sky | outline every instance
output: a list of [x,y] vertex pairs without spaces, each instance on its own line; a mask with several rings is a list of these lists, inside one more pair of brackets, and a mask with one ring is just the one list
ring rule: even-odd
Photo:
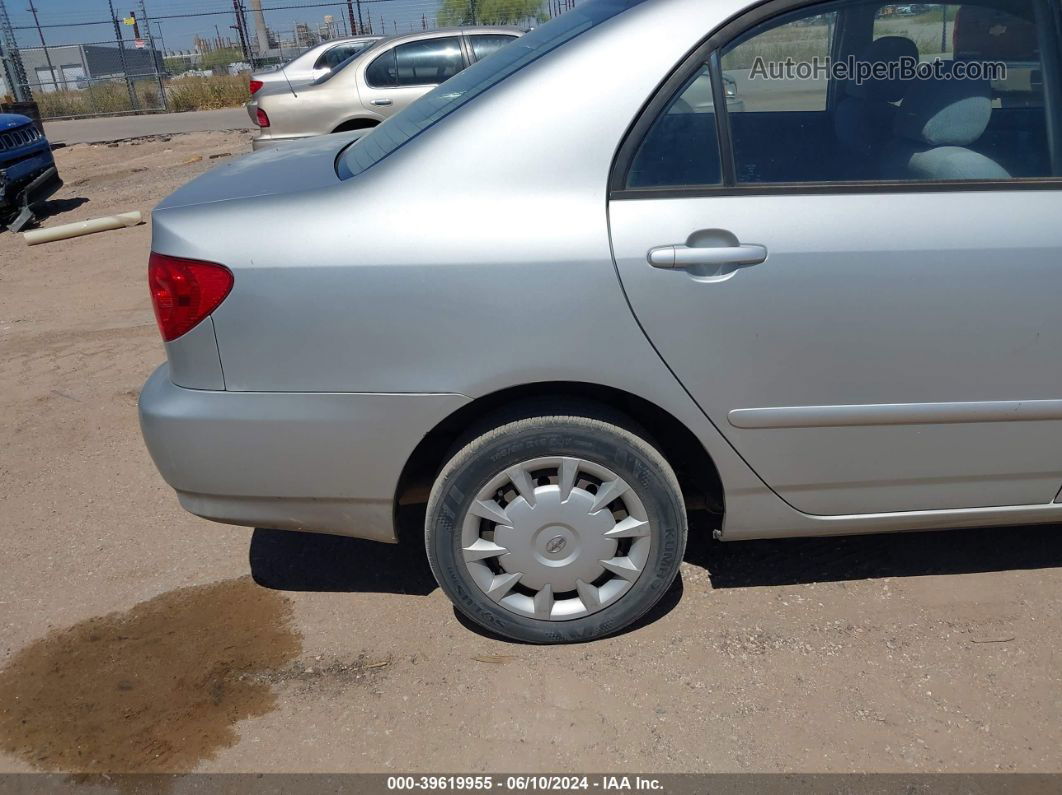
[[[160,24],[152,24],[152,34],[158,37],[160,26],[165,50],[191,50],[194,35],[213,40],[216,36],[215,25],[222,35],[237,40],[232,0],[144,0],[149,16]],[[114,32],[107,0],[33,0],[47,44],[98,43],[114,43]],[[296,22],[307,22],[314,31],[326,14],[331,14],[341,26],[347,25],[347,8],[345,0],[262,0],[267,24],[272,29],[290,33]],[[379,31],[382,16],[387,33],[402,32],[421,28],[422,15],[432,27],[440,0],[360,0],[365,19],[371,11],[375,33]],[[21,47],[40,46],[40,41],[28,8],[30,0],[4,0]],[[138,0],[114,0],[116,16],[125,18],[131,10],[139,10]],[[248,11],[248,28],[253,32],[254,24],[247,0],[242,0]],[[127,41],[132,40],[132,28],[122,25],[122,32]]]

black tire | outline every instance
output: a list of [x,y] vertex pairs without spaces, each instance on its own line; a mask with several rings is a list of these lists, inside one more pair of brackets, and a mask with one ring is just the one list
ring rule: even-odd
[[[676,578],[686,545],[687,523],[682,494],[675,474],[661,453],[636,433],[610,421],[559,412],[548,416],[534,416],[506,422],[476,436],[453,455],[436,479],[429,498],[425,531],[427,556],[437,582],[459,611],[473,622],[490,631],[509,638],[530,643],[564,643],[585,641],[616,633],[639,619],[661,599]],[[543,620],[520,615],[491,600],[475,583],[462,557],[461,529],[464,518],[477,493],[497,474],[520,462],[546,456],[574,456],[607,468],[624,479],[641,500],[650,521],[651,551],[640,576],[617,601],[593,613],[568,620]]]

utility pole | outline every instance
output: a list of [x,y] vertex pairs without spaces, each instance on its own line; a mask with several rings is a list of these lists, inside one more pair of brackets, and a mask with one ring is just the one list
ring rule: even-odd
[[38,17],[37,10],[32,0],[30,0],[28,9],[33,16],[35,25],[37,29],[41,44],[50,73],[54,90],[58,91],[59,88],[55,72],[39,21]]
[[154,70],[159,89],[160,99],[163,110],[168,110],[168,103],[166,93],[166,88],[163,79],[163,61],[158,52],[155,46],[155,40],[151,30],[151,22],[146,9],[145,0],[139,0],[139,5],[144,24],[147,32],[148,42],[152,56]]
[[[255,49],[253,45],[249,28],[247,23],[246,8],[244,4],[244,0],[237,0],[239,23],[242,28],[243,39],[248,57],[248,62],[253,69],[257,68],[257,63]],[[268,36],[264,45],[267,49],[269,45]]]
[[156,27],[158,32],[157,34],[159,39],[161,50],[164,56],[167,50],[165,45],[162,27],[161,26],[161,21],[153,20],[152,22]]
[[118,46],[120,63],[124,75],[131,104],[131,108],[135,111],[139,110],[139,104],[133,83],[129,77],[125,52],[124,40],[122,35],[120,23],[114,11],[113,0],[108,0],[108,5]]
[[472,20],[472,25],[478,25],[477,16],[477,11],[476,0],[470,0],[470,8]]
[[253,71],[255,67],[254,58],[250,51],[245,28],[245,20],[243,14],[243,8],[240,0],[233,0],[233,5],[236,18],[236,27],[239,38],[242,51],[245,59],[250,65]]
[[[355,19],[353,5],[353,0],[346,0],[350,30],[352,31],[352,35],[357,35],[359,32]],[[360,0],[359,1],[359,8],[360,6]]]
[[16,102],[31,102],[33,99],[12,26],[3,0],[0,0],[0,68],[5,79]]

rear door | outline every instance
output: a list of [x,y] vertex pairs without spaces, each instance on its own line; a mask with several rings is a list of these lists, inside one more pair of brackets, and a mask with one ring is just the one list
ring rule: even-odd
[[376,57],[366,68],[362,99],[373,111],[387,117],[402,109],[440,83],[462,71],[468,65],[459,36],[429,38],[400,44]]
[[[1051,151],[1048,119],[1058,119],[1057,3],[1013,1],[1009,13],[1036,30],[1039,81],[1029,81],[1021,98],[1013,81],[993,94],[987,127],[948,149],[898,136],[890,122],[876,146],[859,155],[844,150],[834,128],[838,87],[825,78],[791,76],[757,83],[751,74],[757,58],[800,63],[841,52],[838,36],[910,35],[922,60],[951,59],[954,8],[933,6],[894,25],[881,23],[891,6],[842,1],[798,8],[791,2],[716,36],[663,87],[621,151],[610,192],[609,217],[615,260],[635,314],[664,359],[732,445],[779,495],[801,511],[822,515],[1050,503],[1062,482],[1062,312],[1062,181]],[[885,166],[915,151],[924,160],[974,162],[969,178],[928,178],[909,167],[884,177]],[[715,72],[713,105],[694,99],[706,76]],[[875,108],[883,114],[919,111],[911,100]],[[723,70],[737,88],[727,93]]]

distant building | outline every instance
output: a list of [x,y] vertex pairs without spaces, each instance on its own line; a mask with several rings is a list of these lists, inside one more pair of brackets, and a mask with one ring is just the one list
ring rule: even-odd
[[318,31],[319,37],[323,40],[331,40],[339,38],[341,34],[340,28],[333,15],[324,15],[323,24],[318,27]]
[[104,78],[121,77],[127,72],[131,76],[150,76],[162,69],[161,54],[154,63],[152,50],[127,46],[124,53],[125,71],[119,49],[115,46],[91,45],[49,46],[47,58],[42,48],[22,48],[20,52],[31,90],[35,92],[51,93],[57,90],[79,90],[85,88],[91,80]]
[[317,38],[308,25],[304,22],[300,22],[295,24],[295,41],[297,46],[308,48],[314,46],[319,43]]
[[166,51],[164,55],[167,71],[171,73],[177,73],[198,68],[202,62],[203,58],[203,53],[197,50],[175,50],[173,51]]

